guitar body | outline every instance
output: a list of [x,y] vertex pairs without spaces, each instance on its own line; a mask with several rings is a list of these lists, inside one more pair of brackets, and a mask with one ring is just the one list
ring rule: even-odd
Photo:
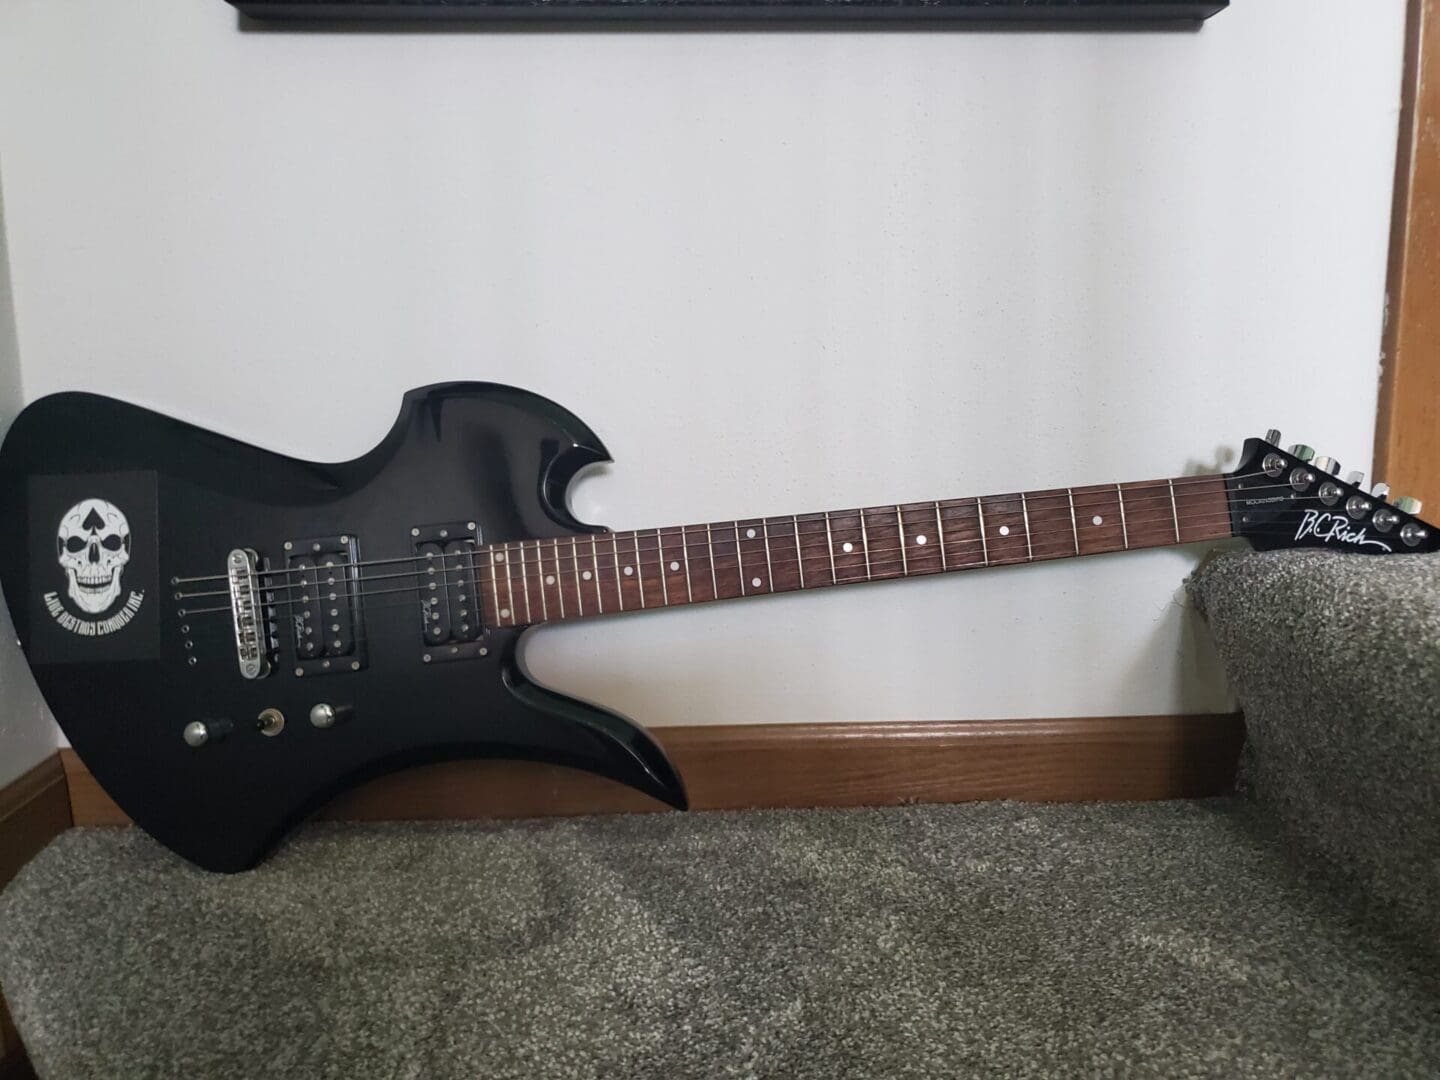
[[[440,554],[514,540],[601,532],[574,520],[565,506],[568,486],[580,468],[609,458],[598,438],[570,413],[537,395],[499,385],[456,383],[407,393],[395,425],[374,450],[349,463],[320,464],[283,457],[100,395],[67,392],[36,401],[17,418],[0,451],[0,581],[38,686],[75,750],[119,805],[158,840],[203,868],[230,872],[252,867],[292,824],[346,788],[388,771],[442,759],[475,756],[540,760],[595,772],[684,809],[685,788],[658,745],[639,727],[615,714],[547,690],[529,680],[515,650],[523,629],[480,623],[474,576],[448,585],[445,634],[431,627],[429,601],[410,566],[428,550]],[[272,663],[259,676],[242,672],[225,570],[236,549],[258,552],[260,569],[293,590],[263,626]],[[373,577],[397,566],[390,589],[360,592],[346,576],[357,562]]]

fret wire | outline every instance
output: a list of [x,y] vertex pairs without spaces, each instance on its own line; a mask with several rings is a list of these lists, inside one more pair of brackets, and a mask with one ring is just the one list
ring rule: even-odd
[[1167,479],[1167,484],[1169,488],[1169,492],[1172,511],[1174,518],[1176,543],[1181,543],[1178,513],[1176,506],[1173,479]]
[[1026,536],[1027,550],[1027,559],[1033,562],[1033,551],[1031,541],[1031,534],[1026,495],[1022,492],[1020,496]]
[[1081,554],[1078,536],[1078,528],[1072,488],[1066,488],[1069,505],[1069,510],[1072,527],[1072,533],[1074,541],[1075,553],[1077,556]]
[[705,525],[707,546],[709,553],[712,581],[712,595],[716,600],[720,599],[718,591],[718,581],[716,573],[715,553],[713,546],[713,538],[711,532],[711,527],[709,523]]
[[623,600],[623,589],[621,581],[620,564],[618,553],[618,534],[611,533],[612,547],[614,558],[613,572],[616,586],[618,607],[621,612],[625,611]]
[[771,592],[775,591],[771,554],[769,542],[769,528],[768,519],[762,519],[761,523],[764,534],[764,539],[768,585]]
[[[499,625],[501,621],[500,614],[500,607],[498,583],[498,577],[495,565],[493,549],[490,553],[489,565],[492,578],[492,593],[495,602],[496,618],[496,625]],[[483,609],[483,600],[481,608]]]
[[[528,573],[525,560],[524,543],[519,544],[521,551],[521,570],[527,610],[527,621],[533,621],[528,589]],[[546,600],[543,581],[543,559],[541,555],[541,543],[538,539],[535,543],[537,551],[537,559],[540,563],[540,588],[542,603],[542,619],[548,620],[548,612],[546,608]]]
[[631,534],[636,557],[635,571],[634,575],[636,579],[639,591],[640,607],[642,610],[646,607],[644,595],[643,576],[641,565],[641,558],[639,544],[639,532]]
[[687,603],[693,603],[693,597],[688,556],[688,542],[686,536],[686,526],[681,525],[681,532],[682,555],[686,584],[686,589]]
[[799,574],[799,587],[805,590],[804,557],[801,548],[798,527],[798,517],[792,515],[791,522],[795,540],[797,565]]
[[592,547],[592,571],[597,593],[596,599],[600,615],[605,613],[603,602],[603,591],[598,563],[598,544],[596,536],[592,533],[590,538]]
[[745,588],[745,574],[743,566],[743,558],[740,541],[740,532],[737,520],[732,523],[734,529],[737,561],[737,571],[741,596],[747,595]]
[[[559,606],[559,616],[562,620],[566,617],[559,559],[559,542],[557,538],[553,541],[556,566],[555,576]],[[540,568],[542,594],[544,586],[544,570],[542,557]],[[537,556],[540,549],[540,544],[537,540]]]
[[662,585],[662,602],[664,606],[669,606],[668,593],[668,577],[663,550],[663,538],[660,530],[656,528],[657,550],[660,556],[660,574]]
[[862,536],[862,549],[865,559],[866,577],[867,581],[872,580],[868,539],[868,534],[865,521],[865,512],[863,508],[858,511],[858,514]]
[[986,529],[983,511],[983,497],[977,497],[975,501],[979,523],[980,540],[982,547],[982,558],[984,565],[989,566],[990,562],[988,555],[988,544],[986,538]]
[[937,499],[934,503],[942,571],[949,571],[946,551],[946,542],[941,511],[940,503]]
[[[579,566],[579,560],[576,551],[579,537],[572,536],[570,539],[572,548],[573,569],[577,592],[577,601],[579,617],[584,617],[583,590]],[[557,576],[560,571],[559,565],[558,544],[557,539]]]
[[508,554],[508,543],[504,549],[505,553],[503,556],[506,569],[507,591],[507,598],[509,605],[508,609],[512,614],[512,626],[515,622],[514,613],[515,612],[514,603],[515,597],[511,575],[511,561]]
[[838,576],[836,572],[836,568],[833,537],[831,531],[830,513],[827,510],[824,515],[830,566],[832,574],[832,585],[838,585]]
[[1128,526],[1126,520],[1126,516],[1122,489],[1120,484],[1116,484],[1117,502],[1121,519],[1122,531],[1122,535],[1125,549],[1129,550],[1128,535]]
[[902,576],[908,576],[908,558],[906,553],[905,534],[903,519],[899,504],[896,504],[895,509],[899,534],[900,548],[902,563]]

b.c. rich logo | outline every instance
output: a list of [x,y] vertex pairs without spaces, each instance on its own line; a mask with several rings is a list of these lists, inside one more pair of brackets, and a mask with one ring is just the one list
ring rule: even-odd
[[1312,535],[1325,543],[1338,542],[1364,546],[1374,546],[1389,553],[1393,550],[1389,544],[1378,539],[1367,537],[1364,528],[1354,529],[1349,518],[1341,514],[1305,510],[1295,537],[1296,541]]
[[98,498],[87,498],[72,506],[61,518],[56,537],[57,562],[67,576],[66,603],[56,591],[43,594],[46,608],[62,628],[82,636],[104,636],[124,628],[134,617],[144,600],[144,590],[131,591],[118,610],[114,610],[121,599],[123,571],[130,559],[131,535],[129,523],[124,513],[114,504]]

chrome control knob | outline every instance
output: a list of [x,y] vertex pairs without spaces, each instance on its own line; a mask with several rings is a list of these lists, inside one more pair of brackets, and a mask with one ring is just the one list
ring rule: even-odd
[[1341,464],[1336,460],[1327,456],[1318,456],[1310,463],[1316,468],[1332,475],[1338,475],[1341,469]]
[[1286,450],[1291,456],[1305,462],[1310,462],[1315,456],[1315,452],[1314,448],[1304,444],[1293,444]]
[[188,723],[184,728],[182,734],[185,743],[192,748],[198,748],[205,745],[210,739],[210,732],[207,724],[199,720]]
[[1281,438],[1281,432],[1277,429],[1268,429],[1264,436],[1264,441],[1272,445],[1279,445]]
[[1362,484],[1364,477],[1363,471],[1350,471],[1345,478],[1345,482],[1353,486],[1358,487]]
[[309,714],[309,720],[314,727],[322,729],[330,728],[335,724],[337,717],[337,711],[331,704],[321,702],[311,707]]
[[1383,500],[1388,498],[1390,489],[1386,483],[1376,482],[1372,488],[1372,493],[1375,498]]
[[1421,500],[1409,496],[1396,498],[1393,502],[1394,507],[1402,512],[1413,516],[1419,514],[1423,505]]

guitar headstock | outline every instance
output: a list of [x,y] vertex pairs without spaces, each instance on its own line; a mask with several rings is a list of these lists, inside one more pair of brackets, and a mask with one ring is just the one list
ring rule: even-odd
[[1387,485],[1378,483],[1367,491],[1361,485],[1364,474],[1353,472],[1341,480],[1339,461],[1315,454],[1312,448],[1299,444],[1281,449],[1279,432],[1271,429],[1265,437],[1246,440],[1238,467],[1226,476],[1234,533],[1248,539],[1257,550],[1309,547],[1382,555],[1440,550],[1440,530],[1418,518],[1421,507],[1419,500],[1401,497],[1391,498]]

